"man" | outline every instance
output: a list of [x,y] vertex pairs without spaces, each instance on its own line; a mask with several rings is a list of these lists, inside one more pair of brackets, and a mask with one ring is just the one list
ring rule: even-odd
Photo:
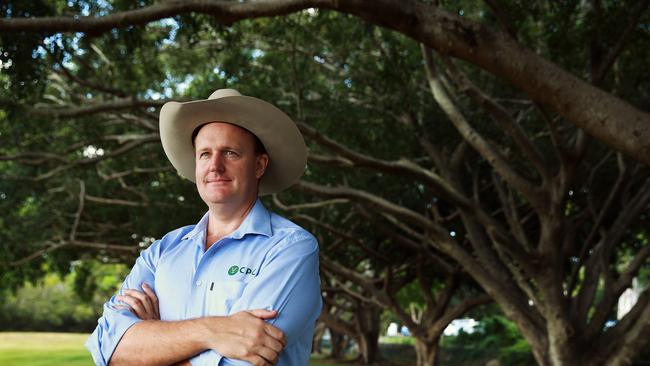
[[199,365],[308,365],[314,326],[322,306],[318,270],[318,248],[315,238],[300,227],[266,210],[257,196],[282,191],[300,177],[306,163],[306,148],[299,130],[287,115],[267,102],[240,94],[230,88],[215,91],[207,100],[183,103],[169,102],[162,107],[160,114],[160,132],[162,144],[167,156],[180,175],[196,182],[198,193],[210,209],[197,224],[180,228],[169,233],[141,253],[119,292],[104,305],[104,312],[86,345],[98,365],[111,364],[166,365],[180,363]]

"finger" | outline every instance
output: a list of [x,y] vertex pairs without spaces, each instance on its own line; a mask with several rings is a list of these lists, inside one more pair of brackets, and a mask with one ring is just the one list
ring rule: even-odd
[[138,290],[130,289],[128,289],[123,292],[128,295],[137,298],[141,303],[144,307],[145,311],[149,314],[153,314],[153,307],[151,303],[151,301],[146,294]]
[[271,363],[262,357],[255,355],[256,356],[249,357],[244,361],[248,361],[251,363],[256,366],[272,366],[272,363]]
[[150,300],[147,295],[140,291],[131,289],[128,289],[124,291],[128,295],[137,298],[140,302],[144,308],[145,311],[147,315],[151,318],[155,316],[155,312],[153,309],[153,305],[152,305]]
[[274,364],[277,362],[278,358],[278,352],[277,352],[272,349],[264,347],[261,348],[257,350],[257,352],[260,357],[270,364]]
[[160,319],[159,306],[158,300],[157,297],[154,292],[148,284],[144,283],[143,283],[142,287],[147,296],[151,302],[157,319]]
[[134,312],[136,316],[141,319],[148,319],[147,314],[139,299],[136,298],[129,295],[122,295],[117,297],[117,299],[130,306],[132,312]]
[[284,343],[277,339],[271,336],[269,336],[264,338],[263,345],[266,347],[272,350],[277,354],[281,352],[284,347]]
[[256,317],[263,319],[269,319],[273,318],[277,315],[277,311],[273,310],[259,309],[255,309],[253,310],[249,310],[248,312]]
[[264,327],[264,331],[273,338],[280,342],[283,348],[286,344],[286,341],[285,336],[283,331],[276,327],[272,325],[267,323]]

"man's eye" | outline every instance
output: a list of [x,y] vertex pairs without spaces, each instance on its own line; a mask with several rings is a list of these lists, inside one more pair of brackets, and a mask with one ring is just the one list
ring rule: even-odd
[[226,150],[223,154],[229,157],[235,157],[239,155],[234,151],[230,150]]
[[202,152],[199,157],[200,158],[204,158],[210,155],[206,152]]

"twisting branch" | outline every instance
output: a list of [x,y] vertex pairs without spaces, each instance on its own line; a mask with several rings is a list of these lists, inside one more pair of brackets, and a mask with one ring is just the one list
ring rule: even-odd
[[145,203],[126,200],[118,199],[113,199],[93,196],[87,195],[86,198],[89,202],[92,202],[105,204],[125,206],[134,207],[144,207],[148,205]]
[[483,0],[494,14],[502,28],[504,29],[507,34],[515,40],[517,40],[517,34],[515,29],[507,15],[504,11],[504,7],[503,4],[499,3],[499,0]]
[[377,231],[389,238],[397,244],[402,245],[407,248],[409,248],[425,256],[435,264],[436,268],[440,268],[444,272],[451,272],[453,268],[451,264],[441,256],[434,252],[433,248],[426,243],[422,235],[412,232],[411,234],[419,235],[419,241],[415,241],[389,228],[389,226],[394,226],[403,231],[405,229],[412,230],[406,227],[400,222],[390,215],[382,214],[391,225],[386,225],[386,221],[380,220],[363,209],[357,209],[356,211],[365,219],[375,223],[374,226]]
[[47,241],[43,243],[45,247],[27,256],[17,260],[8,263],[9,266],[17,267],[29,262],[47,253],[69,245],[71,243],[65,241],[61,242],[54,243],[54,242]]
[[76,239],[81,218],[85,204],[85,200],[89,197],[85,194],[86,190],[84,180],[79,180],[79,201],[77,209],[74,216],[74,220],[71,226],[67,241],[61,240],[56,242],[48,241],[43,242],[43,248],[36,251],[23,258],[7,263],[10,266],[16,267],[22,265],[42,256],[47,253],[69,246],[83,247],[102,250],[125,251],[136,252],[140,247],[136,245],[131,246],[111,244],[107,243],[92,242]]
[[[100,102],[95,102],[91,104],[80,107],[64,106],[50,107],[42,105],[37,105],[33,108],[22,107],[28,115],[37,116],[65,118],[73,118],[80,117],[107,112],[113,112],[121,110],[126,110],[136,108],[160,107],[169,100],[140,100],[133,98],[126,98],[112,101]],[[3,105],[2,101],[0,101],[0,105]]]
[[72,161],[54,168],[44,173],[42,173],[34,177],[30,176],[0,176],[0,179],[19,181],[31,181],[36,182],[48,179],[62,172],[77,166],[88,165],[124,154],[147,143],[158,142],[159,138],[157,134],[151,134],[139,139],[129,142],[114,150],[110,150],[103,155]]
[[[372,293],[377,291],[374,287],[374,285],[353,270],[347,268],[329,259],[325,256],[321,255],[319,260],[322,268],[325,272],[331,275],[332,279],[339,289],[349,296],[362,302],[372,302],[379,306],[384,306],[382,302],[378,300],[376,296],[372,296],[368,298],[359,294],[359,292],[352,289],[350,282],[355,285],[361,287],[364,291]],[[343,277],[346,281],[339,280],[337,276]]]
[[338,198],[316,202],[312,202],[301,204],[287,205],[280,201],[277,194],[273,194],[272,197],[274,204],[283,210],[290,211],[308,209],[320,208],[328,206],[335,204],[342,204],[349,203],[349,199],[338,199]]
[[[124,113],[119,114],[119,117],[126,121],[131,121],[140,126],[150,131],[157,132],[159,131],[158,122],[158,118],[155,116],[152,117],[148,112],[144,112],[140,110],[134,114]],[[142,114],[142,117],[139,117],[137,114]]]
[[[415,177],[439,191],[442,196],[460,206],[469,206],[473,203],[441,177],[433,172],[423,168],[411,161],[405,158],[395,161],[387,161],[379,159],[356,152],[324,135],[305,123],[299,122],[298,125],[301,131],[305,136],[323,146],[335,152],[352,163],[356,166],[371,168],[386,173],[400,175],[407,175]],[[315,156],[310,156],[310,159],[315,158],[318,160]]]
[[[370,295],[370,298],[364,299],[364,301],[371,301],[382,307],[389,307],[405,320],[410,328],[415,328],[415,324],[410,319],[409,315],[395,301],[395,297],[388,294],[389,290],[386,288],[385,283],[390,281],[390,277],[391,267],[386,268],[387,273],[384,278],[384,285],[383,289],[377,288],[371,279],[367,278],[353,270],[346,267],[322,255],[320,260],[323,267],[333,275],[342,277],[360,287]],[[359,297],[359,295],[353,291],[347,286],[339,281],[341,288],[355,297]]]
[[424,216],[409,209],[386,200],[383,198],[372,194],[368,192],[346,187],[329,187],[303,181],[300,181],[293,186],[298,189],[305,190],[320,195],[335,197],[343,197],[357,200],[369,205],[380,209],[403,220],[431,231],[437,237],[445,240],[449,240],[449,234],[440,226],[433,223]]
[[316,226],[320,227],[341,238],[350,242],[356,243],[363,251],[369,254],[374,258],[384,263],[391,263],[392,261],[384,255],[376,250],[371,248],[361,239],[353,234],[344,232],[335,228],[330,225],[324,223],[308,215],[302,214],[298,214],[291,217],[299,220],[301,219],[309,222]]
[[[601,231],[603,221],[616,201],[615,198],[620,194],[620,190],[625,178],[626,168],[623,159],[623,155],[617,153],[619,173],[616,181],[612,188],[595,221],[583,244],[578,257],[578,261],[572,270],[569,281],[568,293],[571,293],[577,284],[578,274],[579,269],[585,264],[585,260],[588,250],[592,248],[594,240],[600,229]],[[590,273],[598,273],[592,267],[592,271],[587,271]],[[594,277],[592,281],[596,281]]]
[[93,83],[85,79],[80,78],[75,75],[67,68],[58,56],[47,47],[43,43],[40,48],[45,50],[55,62],[58,68],[59,69],[53,69],[55,72],[63,74],[67,78],[81,86],[89,88],[98,91],[103,92],[123,98],[127,96],[122,90],[114,89],[102,84]]
[[565,161],[564,151],[564,147],[560,136],[560,132],[557,125],[557,121],[553,118],[545,111],[541,105],[534,103],[535,107],[548,127],[549,133],[549,137],[555,154],[558,161]]
[[445,113],[458,131],[471,146],[486,159],[489,164],[508,182],[526,197],[532,205],[538,209],[544,209],[544,204],[543,197],[537,188],[530,182],[520,175],[509,165],[504,157],[486,140],[474,129],[469,124],[449,96],[442,85],[437,73],[430,50],[425,46],[421,46],[425,63],[425,67],[430,88],[434,99]]
[[626,43],[638,24],[641,18],[650,4],[650,0],[641,0],[631,13],[628,24],[623,31],[614,46],[610,48],[610,52],[605,57],[594,75],[593,80],[594,84],[599,84],[607,73],[611,68],[615,61],[621,53]]
[[135,174],[145,174],[156,173],[160,172],[173,171],[173,167],[169,166],[165,167],[149,168],[143,168],[135,167],[131,169],[124,171],[107,174],[102,172],[98,164],[96,169],[98,174],[102,179],[107,181],[126,177],[127,176]]
[[175,1],[157,3],[137,9],[124,11],[104,16],[24,18],[0,18],[0,30],[4,32],[85,32],[89,34],[103,33],[117,27],[146,24],[153,21],[186,13],[195,12],[210,15],[220,24],[228,25],[241,20],[290,14],[308,8],[330,9],[357,16],[365,20],[400,32],[442,53],[466,60],[506,80],[525,92],[536,102],[547,106],[591,135],[628,154],[646,163],[650,161],[649,114],[612,95],[599,89],[525,48],[510,37],[500,32],[494,31],[479,23],[447,12],[440,8],[417,0],[377,0],[373,1],[355,0],[267,0],[238,2],[211,0],[191,0],[183,2]]
[[59,155],[47,152],[24,152],[14,155],[0,155],[0,161],[15,161],[22,164],[29,165],[41,165],[49,161],[57,161],[62,163],[66,163],[67,161],[65,158]]
[[[589,325],[586,331],[587,336],[592,337],[599,333],[607,319],[607,317],[618,298],[632,279],[634,273],[626,272],[626,277],[620,277],[618,282],[615,282],[609,269],[609,265],[612,252],[620,241],[631,220],[644,210],[647,211],[650,204],[650,178],[647,178],[640,188],[638,192],[632,197],[630,205],[618,217],[594,250],[593,256],[602,270],[603,275],[605,278],[604,294],[602,299],[598,305]],[[583,301],[591,302],[594,296],[595,290],[582,296],[590,296]],[[636,254],[640,261],[643,257],[648,255],[648,251],[644,250]],[[633,261],[631,269],[641,264]]]
[[[448,71],[459,88],[463,92],[473,100],[478,106],[482,107],[499,126],[503,130],[510,136],[522,152],[523,152],[540,174],[544,180],[550,179],[550,174],[547,163],[541,152],[527,136],[521,127],[509,112],[501,105],[487,95],[481,90],[460,70],[456,66],[448,57],[442,57]],[[427,62],[432,62],[432,60],[427,60]]]
[[506,188],[501,183],[498,177],[494,174],[492,174],[492,179],[502,206],[505,217],[511,229],[513,235],[517,240],[519,242],[523,244],[528,251],[532,249],[525,231],[523,227],[521,218],[519,217],[517,205],[515,204],[513,195],[510,189],[506,194]]
[[77,231],[81,217],[84,208],[85,188],[85,184],[83,180],[79,180],[80,187],[79,198],[79,203],[77,211],[75,215],[74,223],[73,224],[69,236],[69,241],[71,242],[75,240]]

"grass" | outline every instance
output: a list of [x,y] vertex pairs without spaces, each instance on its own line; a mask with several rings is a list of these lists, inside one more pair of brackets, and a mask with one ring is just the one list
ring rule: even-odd
[[382,344],[392,344],[407,345],[411,345],[411,346],[415,345],[415,338],[414,338],[410,336],[380,336],[379,342]]
[[[83,345],[88,336],[88,334],[61,333],[22,332],[0,332],[0,366],[57,366],[61,365],[72,366],[84,366],[93,365],[90,355]],[[330,363],[324,360],[314,359],[310,362],[310,366],[340,366],[340,364]]]
[[0,365],[7,366],[29,365],[38,366],[62,365],[77,366],[94,365],[89,354],[83,346],[88,334],[56,333],[10,332],[0,332]]

